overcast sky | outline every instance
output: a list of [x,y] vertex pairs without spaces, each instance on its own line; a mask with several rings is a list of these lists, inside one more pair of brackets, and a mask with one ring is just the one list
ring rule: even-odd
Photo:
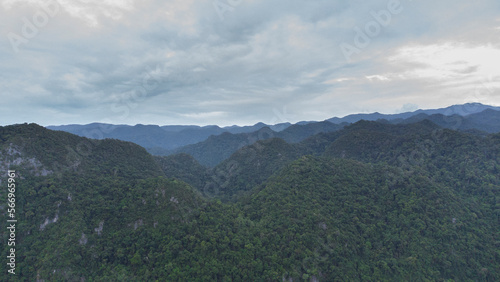
[[434,108],[471,102],[500,106],[500,0],[421,0],[377,0],[373,1],[341,0],[57,0],[0,0],[0,125],[29,122],[47,125],[100,122],[120,124],[190,124],[247,125],[261,121],[269,124],[307,120],[320,120],[349,114],[370,112],[395,113],[423,108]]

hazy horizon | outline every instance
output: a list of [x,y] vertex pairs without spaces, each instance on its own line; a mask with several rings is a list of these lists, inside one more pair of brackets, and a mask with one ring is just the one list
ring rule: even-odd
[[[231,124],[227,125],[213,124],[145,124],[141,123],[129,124],[113,124],[111,125],[124,126],[130,126],[143,125],[147,126],[150,125],[163,127],[164,126],[197,126],[201,127],[218,126],[222,128],[236,126],[240,127],[249,126],[253,126],[258,124],[263,123],[267,125],[274,125],[283,123],[287,123],[294,124],[302,122],[319,122],[327,120],[331,118],[343,118],[351,115],[362,114],[373,114],[377,113],[385,115],[392,115],[410,112],[415,112],[421,110],[436,110],[433,108],[427,108],[423,109],[418,109],[410,111],[401,111],[394,113],[369,112],[363,113],[354,113],[339,117],[335,117],[333,116],[327,119],[323,120],[304,120],[296,122],[282,122],[271,124],[267,124],[261,121],[251,124]],[[73,124],[50,124],[46,125],[38,124],[45,127],[55,126],[78,125],[87,125],[101,122],[90,122],[92,123],[80,124],[75,123]],[[470,104],[482,104],[478,102],[468,102],[470,103],[460,104],[451,105],[443,108],[446,108],[454,106],[460,106]],[[500,107],[499,105],[487,105],[483,104],[481,105],[489,106]]]

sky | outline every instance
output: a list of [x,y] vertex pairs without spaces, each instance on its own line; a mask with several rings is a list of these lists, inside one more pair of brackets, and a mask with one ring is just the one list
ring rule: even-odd
[[33,122],[41,125],[84,124],[95,122],[119,124],[145,124],[248,125],[260,122],[271,124],[309,120],[318,121],[355,113],[379,112],[388,114],[474,102],[500,106],[500,0],[421,0],[206,0],[0,0],[0,125]]

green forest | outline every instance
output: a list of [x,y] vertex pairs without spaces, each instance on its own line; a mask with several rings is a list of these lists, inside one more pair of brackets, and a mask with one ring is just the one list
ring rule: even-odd
[[5,256],[9,254],[6,201],[0,202],[2,254],[4,261],[0,281],[360,281],[500,281],[500,133],[466,132],[443,128],[428,120],[423,120],[405,125],[362,120],[336,131],[319,133],[295,143],[276,138],[259,141],[241,148],[214,167],[205,167],[186,153],[168,156],[153,156],[137,144],[112,139],[94,140],[29,124],[0,127],[1,199],[7,199],[7,169],[16,170],[16,275],[8,274]]

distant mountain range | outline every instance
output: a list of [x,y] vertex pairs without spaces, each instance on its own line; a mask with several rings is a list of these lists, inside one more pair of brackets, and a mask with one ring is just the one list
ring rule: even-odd
[[427,119],[440,126],[446,128],[467,131],[473,130],[478,131],[483,131],[489,133],[493,133],[500,132],[500,111],[491,109],[485,109],[484,111],[464,116],[456,114],[449,116],[438,114],[429,115],[422,113],[418,114],[403,120],[393,120],[390,122],[394,124],[401,123],[412,123]]
[[460,105],[454,105],[449,107],[437,109],[430,109],[424,110],[420,109],[412,112],[407,112],[396,114],[381,114],[377,112],[368,114],[355,114],[346,116],[342,118],[335,117],[327,120],[333,123],[340,123],[345,122],[350,123],[354,123],[361,120],[373,121],[380,120],[384,119],[390,121],[401,121],[409,118],[416,115],[422,115],[420,114],[429,115],[440,114],[446,116],[451,116],[455,115],[462,116],[467,116],[473,114],[479,113],[487,109],[492,109],[500,112],[500,107],[485,105],[478,103],[467,103]]
[[321,122],[299,122],[293,125],[289,123],[284,123],[273,125],[258,123],[252,126],[239,126],[221,127],[217,126],[171,125],[167,126],[149,125],[114,125],[98,123],[83,125],[47,126],[48,129],[64,131],[85,137],[97,139],[111,138],[135,143],[145,148],[153,155],[170,155],[180,153],[185,153],[191,155],[201,164],[208,167],[214,167],[239,149],[252,144],[257,141],[273,138],[280,138],[289,143],[298,143],[309,137],[319,133],[326,133],[341,130],[347,125],[363,120],[395,124],[406,124],[413,123],[428,119],[440,127],[483,134],[500,132],[500,107],[485,105],[478,103],[469,103],[467,104],[450,106],[446,108],[422,110],[397,114],[382,114],[378,113],[349,115],[342,118],[335,117]]
[[269,127],[274,131],[278,132],[283,130],[290,126],[290,123],[284,123],[273,125],[267,125],[263,123],[258,123],[252,126],[237,126],[221,127],[214,125],[207,126],[183,125],[173,125],[163,126],[138,124],[134,126],[126,125],[118,125],[99,123],[93,123],[85,125],[75,125],[47,126],[47,129],[63,131],[84,137],[96,139],[102,139],[109,138],[133,142],[140,145],[145,148],[161,148],[166,150],[170,150],[191,144],[194,144],[205,140],[212,135],[219,135],[226,132],[236,134],[254,132],[264,127]]

